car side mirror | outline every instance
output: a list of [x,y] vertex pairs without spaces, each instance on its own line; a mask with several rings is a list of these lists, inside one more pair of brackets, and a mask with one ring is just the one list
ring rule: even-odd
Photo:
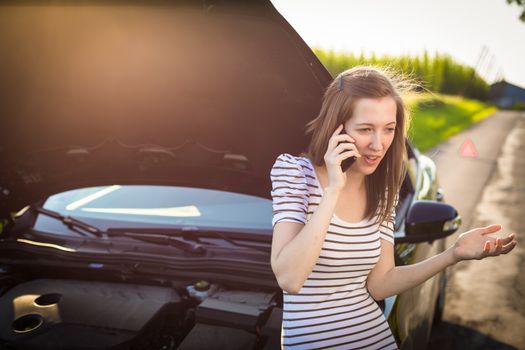
[[428,241],[428,242],[448,236],[456,232],[461,224],[461,218],[456,210],[453,206],[440,202],[425,200],[419,200],[412,203],[408,211],[405,222],[405,237],[399,240],[403,242],[412,243],[423,242]]

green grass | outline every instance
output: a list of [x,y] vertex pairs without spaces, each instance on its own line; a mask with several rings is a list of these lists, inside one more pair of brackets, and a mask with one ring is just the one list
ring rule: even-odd
[[411,141],[421,152],[425,152],[440,143],[473,124],[493,114],[498,109],[492,105],[475,100],[462,98],[458,96],[454,96],[425,93],[405,97],[405,100],[411,111],[412,120],[408,135]]

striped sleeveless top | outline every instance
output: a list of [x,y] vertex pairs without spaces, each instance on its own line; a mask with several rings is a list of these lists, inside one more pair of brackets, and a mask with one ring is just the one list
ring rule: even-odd
[[[382,311],[366,289],[366,281],[368,274],[378,261],[380,254],[380,238],[393,245],[394,213],[380,225],[377,221],[367,219],[354,223],[346,222],[334,214],[332,218],[319,256],[313,269],[298,294],[290,294],[283,290],[283,319],[281,329],[281,349],[399,349]],[[271,170],[273,209],[272,226],[281,221],[306,223],[319,205],[323,193],[312,164],[308,158],[295,156],[285,153],[278,156]]]

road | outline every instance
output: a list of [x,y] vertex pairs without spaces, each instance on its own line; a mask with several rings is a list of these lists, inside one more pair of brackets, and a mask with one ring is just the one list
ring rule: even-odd
[[[497,236],[517,232],[518,246],[508,255],[477,260],[460,262],[447,270],[448,281],[443,323],[434,329],[428,349],[525,349],[525,272],[525,176],[525,112],[498,112],[426,153],[436,162],[441,185],[445,191],[445,200],[457,208],[463,219],[463,224],[456,234],[447,239],[447,246],[452,245],[458,234],[473,228],[500,222],[504,227]],[[462,144],[468,140],[472,141],[478,153],[476,157],[462,157],[459,153]]]

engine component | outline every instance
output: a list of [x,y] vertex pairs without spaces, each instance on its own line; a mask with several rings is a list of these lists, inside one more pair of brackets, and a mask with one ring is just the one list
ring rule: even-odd
[[208,281],[204,280],[199,280],[199,281],[192,285],[186,287],[186,289],[189,295],[197,299],[201,302],[203,301],[212,294],[214,293],[214,292],[218,287],[218,285],[214,284],[210,284]]
[[268,293],[220,290],[199,304],[196,310],[196,323],[216,324],[223,326],[243,329],[254,332],[257,325],[260,325],[268,316],[272,304],[271,302],[273,295]]
[[213,350],[239,350],[252,349],[257,341],[257,337],[255,333],[250,333],[244,330],[216,325],[202,324],[196,324],[176,350],[195,350],[210,349],[210,345],[213,344]]
[[17,348],[32,349],[112,349],[129,348],[131,344],[140,342],[157,318],[163,318],[168,311],[171,315],[179,313],[180,299],[173,289],[161,287],[85,281],[40,279],[19,284],[0,297],[0,337],[3,342]]

